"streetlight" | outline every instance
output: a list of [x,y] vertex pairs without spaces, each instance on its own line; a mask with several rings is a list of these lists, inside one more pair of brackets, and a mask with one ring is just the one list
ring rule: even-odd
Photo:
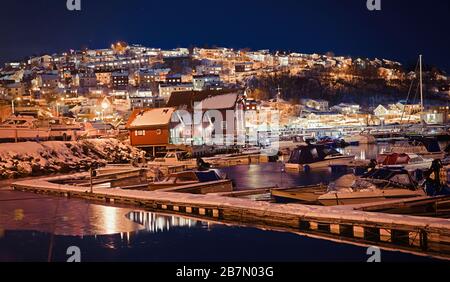
[[102,120],[104,120],[104,113],[109,107],[108,103],[104,102],[103,101],[101,105],[102,111]]
[[11,100],[12,114],[16,115],[15,114],[15,107],[14,102],[17,101],[21,101],[21,98],[19,97],[16,98]]
[[56,104],[56,114],[58,118],[59,116],[59,108],[60,104],[58,101]]

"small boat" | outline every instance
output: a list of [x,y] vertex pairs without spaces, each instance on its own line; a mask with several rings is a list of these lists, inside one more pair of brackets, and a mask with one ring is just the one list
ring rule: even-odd
[[327,186],[321,185],[309,186],[292,188],[274,189],[271,190],[271,196],[279,203],[293,203],[330,206],[335,205],[346,205],[367,203],[391,199],[408,198],[412,197],[425,196],[424,190],[419,188],[408,172],[402,168],[382,168],[372,170],[361,177],[357,177],[351,174],[345,175],[334,182]]
[[337,138],[333,138],[326,136],[321,138],[315,143],[318,145],[324,145],[335,148],[343,148],[348,146],[350,144],[345,141],[345,140]]
[[402,167],[409,171],[413,171],[418,169],[422,170],[427,169],[432,165],[433,159],[428,159],[416,154],[410,153],[384,153],[378,155],[376,160],[379,166],[386,167]]
[[149,167],[150,166],[184,166],[189,169],[196,168],[197,166],[197,161],[194,159],[188,158],[188,153],[184,151],[175,151],[173,152],[168,152],[161,158],[156,158],[152,161],[147,163]]
[[33,117],[29,116],[15,116],[13,115],[4,121],[0,126],[0,140],[3,142],[14,142],[25,141],[44,140],[48,140],[50,136],[50,128],[40,124],[39,120]]
[[436,159],[442,159],[446,152],[442,151],[436,139],[430,138],[413,138],[407,141],[397,142],[389,147],[385,152],[388,153],[396,153],[400,154],[405,153],[413,153],[425,157]]
[[352,135],[345,137],[344,140],[350,144],[356,143],[362,145],[371,144],[375,144],[376,142],[376,140],[374,136],[370,134],[366,133],[359,133],[361,134]]
[[419,187],[415,181],[412,178],[408,171],[402,168],[382,168],[378,169],[375,169],[360,177],[355,179],[353,184],[345,188],[335,187],[329,192],[318,197],[317,201],[322,205],[328,206],[358,204],[375,202],[387,200],[426,196],[425,191]]
[[155,190],[175,187],[193,184],[211,182],[223,180],[217,173],[217,172],[213,170],[207,171],[187,171],[170,174],[169,176],[160,181],[153,182],[149,184],[150,190]]
[[308,186],[291,188],[287,188],[279,189],[279,188],[271,190],[271,195],[274,200],[278,203],[289,203],[293,202],[307,204],[317,204],[318,197],[326,193],[327,193],[328,187],[325,185],[319,184],[321,185]]
[[285,165],[286,170],[290,170],[301,171],[310,169],[315,168],[320,168],[327,167],[331,165],[347,165],[354,161],[355,157],[354,155],[344,155],[340,153],[334,149],[323,145],[315,145],[309,144],[304,146],[300,146],[295,149],[292,152],[288,161]]

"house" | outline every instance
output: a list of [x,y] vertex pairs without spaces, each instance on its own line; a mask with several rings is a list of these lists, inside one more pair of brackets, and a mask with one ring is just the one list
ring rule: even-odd
[[220,77],[219,75],[196,75],[194,76],[193,77],[193,90],[196,91],[201,91],[205,90],[214,89],[220,87],[221,82]]
[[177,122],[171,129],[171,142],[176,145],[184,144],[185,145],[209,145],[238,144],[245,142],[245,128],[244,103],[240,94],[234,91],[211,91],[206,91],[176,92],[171,95],[167,105],[169,107],[174,107],[186,114],[190,114],[188,118],[177,115],[175,119]]
[[129,76],[128,72],[113,72],[111,75],[111,79],[112,85],[114,89],[125,89],[128,87],[129,83]]
[[329,110],[329,102],[325,100],[319,99],[302,99],[301,102],[301,104],[309,108],[316,109],[314,110],[325,112]]
[[165,100],[166,101],[168,101],[172,93],[177,92],[181,92],[192,91],[193,87],[192,83],[179,83],[177,84],[160,84],[159,87],[159,96]]
[[76,81],[80,88],[87,88],[96,87],[97,85],[97,78],[95,74],[93,73],[80,73],[76,75]]
[[22,98],[25,94],[25,86],[22,84],[24,83],[14,83],[6,85],[5,90],[6,95],[10,97],[18,97]]
[[111,83],[111,78],[112,72],[96,72],[95,74],[97,81],[98,84],[100,85],[109,86]]
[[336,105],[331,108],[331,110],[342,114],[348,114],[346,115],[352,114],[356,114],[360,112],[360,105],[356,104],[341,103],[337,105]]
[[180,74],[170,74],[166,76],[166,84],[178,84],[182,83],[182,75]]
[[132,112],[126,126],[129,132],[130,140],[131,145],[141,148],[155,156],[158,151],[165,150],[170,143],[170,131],[172,116],[176,109],[171,107],[169,108],[137,109]]
[[136,86],[143,88],[150,88],[154,83],[161,82],[165,82],[167,76],[170,71],[170,69],[142,69],[135,73],[135,80]]
[[135,92],[130,94],[129,99],[130,97],[131,107],[132,109],[153,108],[157,108],[163,106],[165,102],[163,98],[156,96],[153,95],[152,91],[147,91],[139,90]]
[[244,72],[248,72],[252,70],[253,68],[253,63],[251,62],[243,62],[241,63],[236,63],[235,66],[235,72],[237,73]]
[[57,87],[58,87],[59,76],[55,73],[45,73],[37,76],[36,81],[37,79],[37,85],[42,89],[53,89]]

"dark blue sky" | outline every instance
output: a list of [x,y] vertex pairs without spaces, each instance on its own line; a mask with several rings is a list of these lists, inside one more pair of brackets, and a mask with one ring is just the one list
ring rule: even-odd
[[450,71],[450,0],[382,0],[382,11],[371,12],[366,9],[366,0],[197,0],[187,1],[167,0],[163,1],[143,0],[82,0],[82,12],[70,12],[66,10],[66,0],[12,0],[2,2],[0,16],[0,61],[12,60],[33,54],[48,53],[70,49],[78,49],[84,46],[95,48],[108,47],[113,41],[122,40],[131,43],[140,43],[147,46],[165,48],[211,45],[240,48],[287,50],[309,53],[323,53],[331,51],[339,55],[349,55],[369,57],[381,57],[398,60],[407,63],[415,63],[418,54],[423,52],[425,62]]

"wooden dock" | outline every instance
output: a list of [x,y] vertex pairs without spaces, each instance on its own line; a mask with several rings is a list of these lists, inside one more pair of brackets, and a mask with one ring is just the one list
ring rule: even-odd
[[[62,177],[53,177],[36,180],[26,180],[13,183],[12,186],[14,190],[68,197],[73,197],[108,203],[124,204],[153,211],[166,212],[229,223],[287,230],[307,235],[350,243],[399,250],[446,259],[450,259],[450,219],[391,214],[365,211],[368,207],[338,206],[334,207],[312,206],[293,204],[277,204],[234,197],[225,197],[219,194],[210,194],[204,195],[198,194],[180,193],[175,190],[170,191],[143,191],[101,188],[96,188],[91,194],[88,188],[70,185],[61,184],[61,178],[68,179],[69,175]],[[71,175],[72,179],[81,175]]]

